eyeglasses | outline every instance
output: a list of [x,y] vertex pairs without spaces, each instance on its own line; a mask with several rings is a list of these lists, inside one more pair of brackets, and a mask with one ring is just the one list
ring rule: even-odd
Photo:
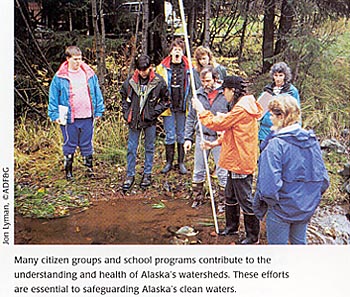
[[284,114],[282,110],[278,109],[274,109],[270,110],[270,113],[276,116],[280,116]]

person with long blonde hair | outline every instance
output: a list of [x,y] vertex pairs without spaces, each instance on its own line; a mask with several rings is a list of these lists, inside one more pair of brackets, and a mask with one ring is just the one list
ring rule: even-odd
[[[200,74],[204,67],[209,66],[209,65],[213,67],[218,74],[219,78],[218,79],[219,84],[221,82],[222,84],[223,79],[227,76],[227,72],[225,67],[218,63],[217,63],[213,54],[209,48],[204,46],[200,46],[198,47],[197,47],[194,53],[195,63],[194,62],[195,75],[196,73],[195,78],[196,80],[200,80],[199,74]],[[200,86],[200,81],[198,83]]]
[[301,127],[301,113],[299,105],[295,98],[287,94],[282,94],[273,98],[269,103],[268,107],[271,115],[272,127],[272,132],[261,145],[261,152],[258,163],[259,167],[256,190],[253,205],[255,215],[262,220],[266,213],[266,228],[268,244],[307,244],[306,233],[308,223],[320,202],[322,195],[329,186],[329,177],[323,161],[320,147],[315,134],[312,130],[308,131]]

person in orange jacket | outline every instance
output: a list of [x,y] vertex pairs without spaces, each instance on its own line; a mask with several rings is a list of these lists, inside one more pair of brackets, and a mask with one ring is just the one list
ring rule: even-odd
[[228,170],[228,176],[225,191],[225,209],[226,227],[219,235],[234,235],[238,233],[240,213],[241,207],[244,217],[244,223],[246,235],[245,239],[240,242],[243,244],[256,244],[259,240],[260,224],[253,211],[252,204],[252,188],[253,174],[257,165],[258,151],[258,119],[262,116],[263,108],[255,99],[253,95],[248,95],[246,88],[247,84],[240,76],[226,76],[222,86],[224,90],[224,96],[231,106],[231,110],[225,114],[217,114],[215,117],[210,111],[206,110],[198,99],[192,98],[193,107],[198,112],[201,123],[205,126],[215,131],[224,131],[221,137],[216,140],[211,142],[205,141],[201,144],[203,149],[210,149],[218,145],[222,145],[218,166]]

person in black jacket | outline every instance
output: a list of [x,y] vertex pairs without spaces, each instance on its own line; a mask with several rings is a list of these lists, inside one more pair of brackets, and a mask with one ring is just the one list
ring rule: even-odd
[[141,55],[136,61],[136,69],[131,77],[124,82],[120,92],[122,99],[122,110],[124,119],[127,121],[129,127],[127,157],[127,169],[126,178],[123,184],[123,191],[129,190],[132,186],[135,180],[135,170],[138,144],[141,131],[144,130],[144,140],[145,152],[144,171],[140,186],[145,188],[151,185],[151,175],[153,164],[154,150],[156,135],[156,125],[157,117],[167,109],[170,105],[169,92],[166,84],[163,78],[154,72],[149,56],[145,55]]

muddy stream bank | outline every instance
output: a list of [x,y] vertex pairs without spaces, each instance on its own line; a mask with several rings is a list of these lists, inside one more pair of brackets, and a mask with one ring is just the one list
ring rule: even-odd
[[[73,210],[68,217],[53,219],[42,219],[26,218],[19,215],[15,216],[15,244],[22,244],[151,244],[234,244],[239,241],[239,236],[231,236],[225,237],[215,236],[215,229],[213,225],[211,206],[208,202],[198,209],[192,209],[190,200],[183,197],[176,198],[172,197],[156,197],[157,192],[148,191],[128,196],[120,194],[108,199],[93,201],[89,208]],[[307,234],[309,244],[330,244],[343,245],[350,244],[350,223],[346,216],[345,207],[339,206],[331,207],[327,206],[319,208],[310,223]],[[185,226],[193,228],[193,232],[189,234],[177,234],[178,229]],[[260,244],[267,244],[264,224],[263,222],[260,237]],[[219,228],[224,227],[224,215],[218,215]],[[240,238],[244,238],[243,218],[241,218]]]

